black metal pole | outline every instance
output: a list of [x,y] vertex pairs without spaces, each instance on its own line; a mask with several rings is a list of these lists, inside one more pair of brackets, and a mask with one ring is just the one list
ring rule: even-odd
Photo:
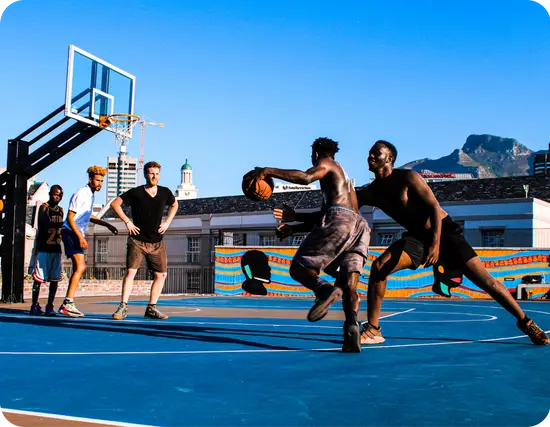
[[[23,302],[24,280],[26,207],[27,203],[27,177],[20,173],[14,173],[11,177],[6,198],[8,202],[6,208],[5,227],[3,240],[2,273],[2,301],[13,303]],[[29,148],[27,142],[20,140],[10,140],[8,144],[8,160],[7,164],[8,170],[18,170],[20,160],[28,156]]]

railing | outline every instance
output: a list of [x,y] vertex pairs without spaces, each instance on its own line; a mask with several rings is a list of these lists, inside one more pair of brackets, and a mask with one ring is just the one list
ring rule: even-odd
[[[214,293],[213,273],[214,269],[212,266],[180,266],[176,267],[168,267],[167,277],[162,294],[182,294],[186,293],[209,294]],[[110,280],[122,280],[124,276],[126,269],[122,267],[87,267],[85,272],[82,276],[82,280],[99,280],[103,281]],[[148,281],[153,281],[153,273],[145,268],[140,268],[135,276],[135,280]],[[64,267],[63,271],[65,278],[69,278],[72,273],[72,267]]]

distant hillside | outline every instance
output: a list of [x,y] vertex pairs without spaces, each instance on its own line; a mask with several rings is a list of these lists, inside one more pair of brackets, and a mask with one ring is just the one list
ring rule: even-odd
[[436,172],[470,173],[479,178],[488,178],[529,175],[535,153],[515,139],[498,137],[491,135],[470,135],[461,149],[456,149],[450,155],[435,159],[423,159],[410,162],[400,167],[407,169],[412,169],[419,172],[424,169]]

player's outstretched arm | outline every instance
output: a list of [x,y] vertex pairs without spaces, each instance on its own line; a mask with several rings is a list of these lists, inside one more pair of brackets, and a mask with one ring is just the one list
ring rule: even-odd
[[258,179],[262,179],[268,176],[301,185],[307,185],[323,178],[329,171],[327,163],[321,160],[317,165],[305,171],[281,169],[268,167],[266,168],[255,167],[255,174]]
[[290,236],[296,233],[301,233],[305,232],[308,233],[312,230],[315,225],[314,223],[303,223],[292,225],[281,223],[276,229],[276,236],[281,240]]
[[311,222],[314,225],[318,223],[321,219],[323,214],[321,210],[312,212],[302,213],[296,213],[294,209],[287,205],[283,205],[283,208],[274,208],[273,213],[274,218],[283,223],[290,222],[298,222],[307,223]]
[[118,234],[118,229],[114,226],[113,225],[94,216],[91,216],[90,221],[91,222],[98,225],[108,228],[111,233],[115,235]]
[[368,186],[357,188],[356,193],[358,203],[358,207],[365,206],[369,206],[376,207],[376,203],[374,195],[370,185],[366,185]]

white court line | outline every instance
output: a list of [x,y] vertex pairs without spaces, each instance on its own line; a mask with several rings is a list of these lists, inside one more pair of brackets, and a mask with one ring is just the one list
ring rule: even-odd
[[[125,319],[121,321],[109,318],[98,318],[94,317],[74,318],[60,317],[39,317],[40,320],[54,321],[71,319],[71,321],[83,322],[89,320],[111,323],[122,325],[126,323],[169,325],[177,325],[181,324],[196,325],[214,325],[237,326],[253,326],[276,327],[314,328],[329,329],[341,329],[341,326],[330,326],[303,324],[278,324],[256,323],[230,322],[186,321],[166,321],[156,322],[149,320]],[[380,320],[400,314],[406,313],[415,310],[414,308],[401,312],[393,313],[380,317]],[[0,320],[2,317],[15,318],[31,318],[25,315],[0,315]]]
[[11,409],[0,408],[2,412],[20,415],[24,415],[31,416],[54,419],[87,423],[102,424],[111,426],[130,427],[155,427],[150,425],[135,424],[123,422],[110,421],[95,419],[71,416],[60,415],[37,412]]
[[[386,319],[391,317],[407,313],[415,310],[415,308],[413,308],[400,312],[392,313],[384,316],[380,316],[379,319],[380,320]],[[360,322],[361,324],[362,325],[366,324],[369,321],[367,321]]]
[[[141,352],[137,351],[129,352],[0,352],[0,355],[37,356],[72,356],[121,355],[177,355],[200,354],[219,354],[264,353],[287,353],[310,352],[316,352],[339,351],[342,347],[338,347],[309,349],[258,349],[224,350],[198,350],[176,351],[157,351]],[[528,337],[526,335],[521,335],[517,336],[478,340],[448,341],[441,342],[385,345],[363,345],[361,349],[385,349],[415,347],[423,347],[447,345],[480,343],[511,340]],[[550,330],[544,332],[550,334]]]
[[[387,309],[387,305],[395,304],[398,305],[406,305],[410,304],[419,305],[431,305],[450,306],[463,307],[485,308],[506,310],[495,301],[493,301],[495,305],[490,306],[488,305],[479,305],[475,302],[469,302],[472,300],[465,300],[461,303],[457,303],[447,302],[445,300],[439,301],[408,301],[388,300],[384,302],[384,305]],[[523,311],[527,311],[550,315],[550,312],[539,311],[528,309],[522,307]]]
[[417,314],[427,314],[431,315],[434,314],[457,315],[467,316],[488,317],[485,319],[481,319],[461,320],[457,319],[453,320],[390,320],[386,322],[391,323],[457,323],[476,322],[493,321],[498,319],[496,316],[485,314],[470,313],[460,312],[437,312],[418,311]]
[[[307,349],[252,349],[230,350],[199,350],[177,351],[166,351],[144,352],[137,351],[129,352],[0,352],[0,355],[179,355],[192,354],[255,353],[305,352],[319,352],[340,350],[340,346],[331,348]],[[510,340],[527,337],[527,335],[520,335],[518,336],[506,337],[478,340],[452,341],[428,343],[401,344],[391,345],[362,346],[364,349],[375,348],[394,348],[419,347],[458,344],[465,344],[479,342],[488,342]],[[341,329],[342,327],[336,326],[303,325],[283,324],[279,325],[258,323],[218,322],[163,322],[161,323],[181,324],[222,325],[245,326],[284,327]],[[456,312],[429,312],[432,314],[454,314],[474,316],[486,316],[491,318],[482,321],[497,319],[495,316],[483,314]],[[382,319],[410,312],[415,308],[401,312],[389,314],[380,318]],[[126,322],[147,323],[151,323],[145,320],[125,320]],[[93,320],[116,322],[121,323],[112,319],[98,319]],[[3,317],[25,317],[20,315],[8,315]],[[540,312],[546,314],[550,314],[545,312]],[[420,311],[417,313],[424,313]]]
[[414,308],[412,308],[401,312],[397,312],[393,313],[383,316],[380,317],[379,320],[384,319],[385,319],[399,315],[411,312],[412,311],[417,310]]

